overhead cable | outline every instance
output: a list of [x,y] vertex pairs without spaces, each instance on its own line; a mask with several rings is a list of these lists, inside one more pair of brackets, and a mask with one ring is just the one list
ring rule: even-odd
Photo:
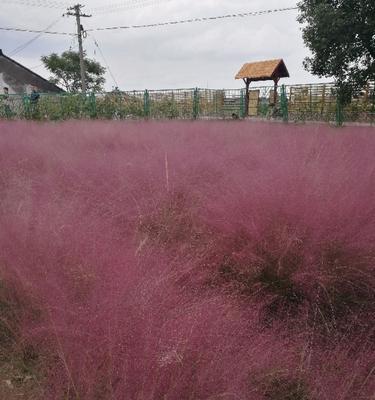
[[[218,16],[194,18],[182,20],[162,22],[158,23],[149,24],[133,25],[123,26],[101,27],[89,29],[86,29],[86,32],[103,31],[119,30],[130,29],[137,29],[159,27],[171,25],[186,24],[200,22],[204,22],[216,20],[229,19],[236,18],[253,17],[289,11],[298,10],[298,7],[291,7],[287,8],[281,8],[250,12],[246,12],[234,14],[230,14]],[[76,36],[76,33],[64,32],[59,32],[44,30],[35,30],[22,28],[4,27],[0,27],[0,30],[5,31],[25,32],[36,33],[42,33],[55,35]]]
[[[11,51],[9,55],[12,57],[22,51],[34,42],[44,34],[44,32],[40,32],[42,33],[39,33],[34,37],[28,41],[14,49],[15,50]],[[62,17],[60,17],[49,25],[44,31],[48,31],[51,27],[55,25],[60,21]]]
[[8,3],[14,5],[19,5],[35,7],[61,9],[66,7],[70,4],[66,1],[46,0],[3,0],[3,3]]
[[92,9],[94,16],[112,13],[117,13],[123,10],[136,9],[149,7],[159,5],[159,4],[173,1],[175,0],[141,0],[139,1],[126,1],[128,2],[110,4],[104,7],[100,7]]
[[63,32],[59,32],[43,30],[36,30],[23,28],[5,27],[0,27],[0,30],[5,31],[23,32],[34,33],[39,33],[55,35],[75,36],[76,36],[76,33]]
[[194,18],[182,20],[171,21],[149,24],[134,25],[120,26],[116,26],[100,28],[87,29],[88,32],[97,31],[115,30],[132,29],[137,29],[159,27],[171,25],[186,24],[199,22],[203,22],[216,20],[237,18],[252,17],[270,14],[290,11],[294,10],[298,10],[298,7],[291,7],[287,8],[281,8],[250,12],[246,12],[234,14],[230,14],[218,16]]
[[103,60],[114,82],[116,87],[119,87],[118,83],[107,61],[96,39],[97,38],[94,38],[92,34],[90,34],[91,38],[92,38],[95,45],[100,53]]

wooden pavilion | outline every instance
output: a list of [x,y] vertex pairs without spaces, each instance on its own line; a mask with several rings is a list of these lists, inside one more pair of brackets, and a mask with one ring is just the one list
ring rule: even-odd
[[235,77],[235,79],[243,79],[246,86],[245,106],[246,114],[248,116],[249,98],[249,91],[250,83],[254,82],[271,80],[275,82],[274,83],[273,106],[277,101],[277,89],[278,83],[280,79],[285,77],[289,77],[289,73],[283,60],[281,59],[274,60],[270,60],[247,63],[245,63]]

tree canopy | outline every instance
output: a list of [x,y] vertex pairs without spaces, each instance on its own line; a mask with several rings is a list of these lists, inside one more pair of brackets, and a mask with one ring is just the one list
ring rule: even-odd
[[303,39],[313,56],[305,58],[304,65],[307,70],[320,77],[334,77],[340,88],[346,88],[350,95],[353,90],[364,87],[365,82],[375,80],[375,0],[301,0],[298,5],[300,10],[299,22],[303,24]]
[[[69,92],[77,92],[81,91],[82,86],[80,70],[80,61],[78,52],[70,51],[65,51],[60,55],[53,53],[47,56],[43,56],[41,59],[45,66],[53,75],[50,79],[50,81],[65,88]],[[84,61],[86,69],[86,82],[88,90],[97,91],[102,90],[105,80],[104,76],[105,68],[99,63],[94,60],[88,59],[85,55]]]

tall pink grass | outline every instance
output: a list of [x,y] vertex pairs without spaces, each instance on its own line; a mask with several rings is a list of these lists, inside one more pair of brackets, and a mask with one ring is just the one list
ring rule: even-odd
[[33,124],[0,122],[0,286],[0,308],[13,304],[11,314],[3,314],[0,330],[11,326],[14,347],[33,353],[44,369],[40,381],[45,399],[236,399],[293,400],[370,399],[373,393],[374,325],[375,162],[375,138],[373,128],[347,128],[338,130],[325,126],[208,122],[180,123],[96,123]]

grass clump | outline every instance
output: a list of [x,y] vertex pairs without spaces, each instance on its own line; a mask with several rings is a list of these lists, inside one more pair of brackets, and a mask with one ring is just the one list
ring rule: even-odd
[[274,377],[265,385],[264,392],[264,400],[310,400],[312,399],[308,391],[307,386],[302,380],[296,379],[292,379],[284,377]]
[[38,352],[33,344],[28,343],[22,339],[22,318],[26,310],[30,309],[30,305],[26,304],[26,299],[19,293],[12,289],[12,285],[4,280],[0,280],[0,285],[0,390],[0,397],[9,400],[17,399],[32,400],[37,400],[41,394],[39,384],[42,374],[42,363]]
[[154,210],[149,211],[145,215],[141,215],[138,230],[140,237],[141,243],[148,242],[165,246],[183,246],[187,244],[190,246],[198,246],[203,239],[203,229],[199,225],[193,211],[187,196],[181,192],[175,192],[168,195],[166,199],[161,201],[161,204]]

